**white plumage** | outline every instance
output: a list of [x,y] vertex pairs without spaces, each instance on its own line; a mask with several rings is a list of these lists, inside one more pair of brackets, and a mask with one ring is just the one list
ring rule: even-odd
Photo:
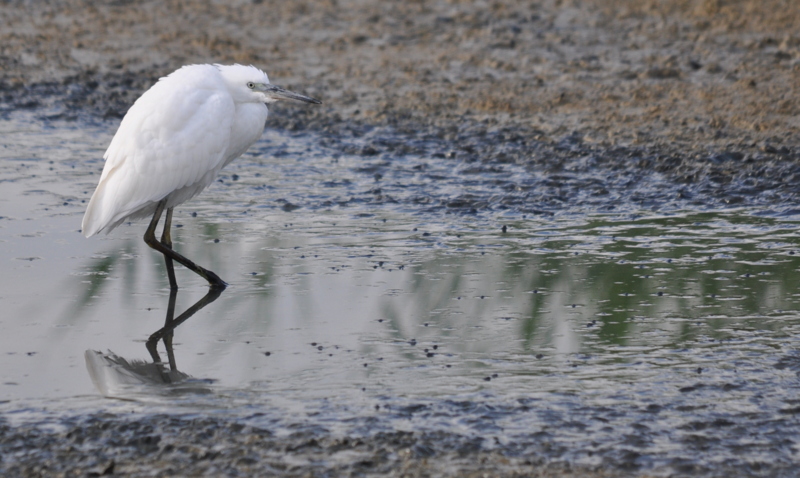
[[106,162],[96,190],[91,198],[82,222],[82,232],[87,238],[102,231],[108,233],[124,221],[148,216],[166,209],[170,220],[172,208],[192,198],[213,182],[221,168],[242,154],[261,136],[268,114],[267,104],[284,98],[319,104],[317,100],[285,90],[269,83],[268,76],[256,67],[237,65],[188,65],[161,79],[138,99],[124,117],[104,156]]
[[[265,102],[237,102],[231,90],[237,86],[245,89],[247,80],[236,83],[235,79],[248,78],[255,82],[269,82],[266,74],[253,67],[233,66],[191,65],[182,68],[163,78],[141,96],[128,111],[104,156],[106,162],[97,188],[89,203],[83,222],[83,234],[89,237],[101,231],[108,232],[127,219],[152,215],[158,202],[168,196],[167,207],[173,207],[191,198],[211,183],[221,167],[240,155],[261,135],[268,112]],[[237,121],[240,116],[252,121]]]

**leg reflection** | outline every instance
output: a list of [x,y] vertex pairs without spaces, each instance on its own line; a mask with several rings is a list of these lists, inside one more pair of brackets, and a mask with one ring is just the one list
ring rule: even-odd
[[146,346],[149,353],[154,362],[160,363],[161,359],[158,353],[157,348],[159,340],[163,341],[167,354],[170,371],[175,372],[177,369],[172,343],[174,329],[187,320],[200,310],[217,299],[221,294],[224,289],[211,287],[208,291],[202,298],[176,318],[174,316],[178,288],[171,288],[164,328],[163,327],[152,334],[146,342]]
[[[176,318],[175,309],[177,294],[177,288],[171,288],[164,327],[152,334],[145,344],[153,362],[141,360],[128,360],[109,351],[105,353],[94,350],[87,350],[84,355],[88,372],[92,381],[100,393],[107,397],[133,399],[145,395],[150,396],[154,394],[182,392],[198,393],[207,391],[206,386],[197,384],[206,382],[191,380],[190,376],[177,370],[172,340],[175,328],[187,320],[204,307],[217,299],[224,289],[211,287],[207,294]],[[167,352],[169,367],[159,358],[157,347],[159,340],[163,340]]]

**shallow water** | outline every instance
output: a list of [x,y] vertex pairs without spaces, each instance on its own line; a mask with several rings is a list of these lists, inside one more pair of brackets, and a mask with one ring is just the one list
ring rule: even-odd
[[[154,361],[145,341],[165,323],[170,297],[163,261],[140,241],[146,224],[123,225],[108,236],[85,239],[78,232],[83,211],[102,167],[101,156],[115,125],[45,122],[18,114],[0,125],[6,142],[0,155],[0,260],[6,264],[0,286],[0,374],[4,419],[10,424],[41,423],[44,428],[96,411],[216,415],[288,435],[302,429],[313,435],[369,436],[396,430],[444,432],[478,449],[502,449],[510,456],[532,456],[590,466],[669,473],[733,470],[748,474],[790,473],[798,459],[797,431],[800,315],[796,287],[800,274],[798,216],[764,208],[716,210],[668,201],[644,210],[641,201],[626,200],[628,188],[619,183],[599,199],[577,190],[561,206],[535,215],[526,206],[524,190],[548,180],[547,174],[512,165],[478,167],[441,156],[348,153],[331,147],[314,134],[267,131],[255,148],[228,168],[219,182],[176,212],[175,248],[227,280],[232,286],[174,330],[174,369],[143,365]],[[179,268],[175,316],[205,296],[207,288],[199,277]],[[673,186],[655,176],[628,186],[654,195]],[[424,444],[431,456],[451,445],[445,440]],[[160,341],[157,356],[167,362],[168,352]]]

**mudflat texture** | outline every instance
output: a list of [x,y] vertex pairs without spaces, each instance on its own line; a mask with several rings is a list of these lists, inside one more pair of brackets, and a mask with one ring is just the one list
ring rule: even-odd
[[[798,75],[800,6],[790,0],[639,0],[459,2],[376,2],[340,1],[252,2],[199,4],[179,2],[112,2],[102,5],[66,1],[45,5],[11,1],[0,6],[0,75],[3,109],[42,108],[54,117],[121,117],[135,98],[159,77],[187,63],[241,63],[262,66],[276,83],[324,100],[323,108],[277,106],[271,127],[328,129],[340,136],[361,134],[360,126],[391,126],[413,138],[424,134],[442,141],[438,148],[466,160],[526,163],[550,170],[580,170],[575,158],[592,157],[591,168],[632,168],[662,173],[728,205],[749,201],[754,194],[770,202],[791,200],[797,191]],[[385,152],[377,146],[367,153]]]
[[[361,154],[441,154],[458,161],[520,164],[560,176],[555,187],[564,202],[587,186],[587,173],[601,180],[625,173],[629,183],[656,173],[677,184],[680,198],[711,206],[762,203],[790,205],[796,200],[800,178],[798,155],[800,40],[800,3],[789,0],[430,1],[320,1],[203,3],[141,0],[109,2],[3,2],[0,10],[0,115],[24,108],[38,111],[45,118],[96,120],[121,118],[135,99],[158,78],[188,63],[244,63],[262,67],[277,84],[324,100],[322,107],[276,105],[270,128],[313,129],[329,136],[327,147],[360,148]],[[123,418],[100,414],[53,432],[1,425],[0,444],[16,458],[3,465],[16,476],[92,476],[122,472],[130,476],[156,476],[248,473],[265,468],[291,476],[378,475],[409,476],[612,476],[625,471],[549,468],[534,457],[508,457],[500,450],[479,452],[452,437],[385,435],[368,442],[298,436],[276,439],[263,430],[242,430],[225,421],[183,420],[152,416],[133,424]],[[453,444],[440,456],[427,459],[425,443]],[[351,449],[358,460],[318,460]],[[388,139],[364,145],[353,140],[367,134]]]
[[669,144],[704,149],[710,146],[745,147],[765,141],[783,142],[798,132],[797,72],[800,7],[788,0],[739,1],[735,0],[600,0],[592,1],[476,2],[389,2],[347,1],[248,2],[193,5],[182,2],[110,2],[104,5],[65,1],[48,5],[8,2],[0,8],[2,79],[6,89],[52,82],[120,89],[129,100],[158,77],[188,63],[233,62],[258,65],[268,71],[274,81],[324,98],[327,106],[317,114],[344,120],[352,118],[373,122],[407,119],[455,130],[466,120],[538,130],[543,138],[574,133],[599,144]]

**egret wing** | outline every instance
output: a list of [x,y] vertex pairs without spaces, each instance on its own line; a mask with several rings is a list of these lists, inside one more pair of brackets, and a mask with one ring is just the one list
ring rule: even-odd
[[184,190],[185,201],[208,185],[225,162],[225,155],[231,140],[231,131],[235,114],[235,104],[223,84],[213,81],[179,81],[171,75],[159,82],[139,98],[126,115],[105,155],[106,163],[97,189],[90,202],[84,221],[84,234],[91,235],[104,229],[108,231],[129,217],[136,217],[146,214],[155,208],[155,204],[175,191]]

